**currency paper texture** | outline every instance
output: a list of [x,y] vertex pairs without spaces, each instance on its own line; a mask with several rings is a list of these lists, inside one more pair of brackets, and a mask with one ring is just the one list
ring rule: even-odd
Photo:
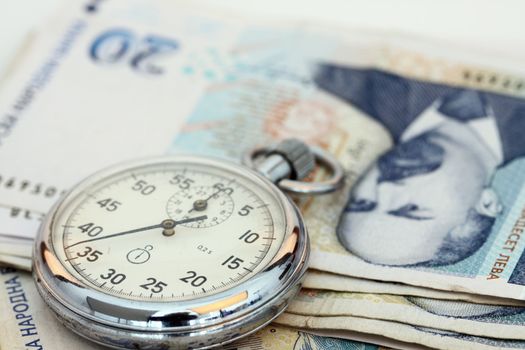
[[386,282],[363,279],[314,270],[309,270],[306,274],[303,284],[303,288],[333,291],[397,295],[429,298],[432,299],[449,300],[464,301],[472,303],[492,305],[513,306],[525,307],[525,302],[519,300],[494,297],[482,295],[440,290],[407,285],[394,282]]
[[299,295],[292,302],[287,311],[296,314],[316,316],[353,316],[394,321],[419,326],[450,331],[484,337],[525,340],[525,332],[523,331],[525,323],[525,307],[482,305],[463,302],[433,299],[418,297],[342,292],[331,292],[303,289]]
[[396,322],[350,316],[338,316],[320,317],[299,315],[286,312],[276,320],[278,324],[319,331],[326,330],[354,331],[384,336],[404,342],[420,344],[434,349],[451,350],[461,349],[466,350],[525,349],[525,341],[519,340],[506,340],[473,336],[453,332],[430,328],[414,326]]

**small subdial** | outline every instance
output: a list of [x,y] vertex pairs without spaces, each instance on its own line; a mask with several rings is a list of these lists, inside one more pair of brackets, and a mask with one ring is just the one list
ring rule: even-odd
[[180,191],[174,194],[168,201],[166,209],[169,216],[174,220],[179,220],[186,219],[201,213],[206,215],[207,219],[192,222],[180,225],[185,227],[200,228],[211,227],[219,224],[225,221],[232,215],[234,208],[234,202],[227,189],[221,187],[209,186],[198,186]]

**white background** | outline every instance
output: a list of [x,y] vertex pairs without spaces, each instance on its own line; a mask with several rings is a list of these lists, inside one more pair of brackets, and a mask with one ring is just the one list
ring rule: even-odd
[[[347,25],[423,36],[453,42],[501,57],[525,62],[525,1],[442,0],[279,0],[190,0],[195,3],[234,10],[241,13],[285,19],[307,19],[339,25]],[[58,10],[65,1],[73,1],[86,2],[81,0],[0,0],[0,72],[4,70],[7,64],[21,45],[25,37],[36,26],[44,22],[47,16]]]

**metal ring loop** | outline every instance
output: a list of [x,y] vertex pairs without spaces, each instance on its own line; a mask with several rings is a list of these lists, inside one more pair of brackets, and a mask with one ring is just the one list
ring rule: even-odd
[[[314,195],[330,193],[335,191],[342,187],[345,176],[343,167],[336,158],[329,153],[318,147],[314,146],[309,146],[315,157],[316,163],[324,166],[329,169],[332,175],[329,179],[323,181],[313,182],[309,182],[287,179],[282,179],[276,184],[284,191],[295,194],[307,194]],[[246,153],[243,158],[243,164],[253,169],[255,168],[254,159],[262,155],[269,153],[272,149],[271,147],[257,147]]]

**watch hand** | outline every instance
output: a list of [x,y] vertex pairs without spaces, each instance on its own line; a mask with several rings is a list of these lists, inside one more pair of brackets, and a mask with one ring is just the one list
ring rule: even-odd
[[191,222],[203,220],[207,219],[207,215],[203,215],[197,217],[189,218],[176,221],[168,219],[163,221],[159,224],[153,225],[121,232],[104,236],[80,241],[72,244],[64,248],[65,249],[84,243],[105,239],[134,233],[145,231],[157,228],[173,229],[176,225],[183,224]]
[[207,206],[208,201],[215,196],[224,190],[224,188],[222,188],[217,191],[211,194],[208,198],[204,199],[201,199],[197,200],[193,203],[193,207],[187,212],[190,213],[195,210],[200,211],[205,210]]

